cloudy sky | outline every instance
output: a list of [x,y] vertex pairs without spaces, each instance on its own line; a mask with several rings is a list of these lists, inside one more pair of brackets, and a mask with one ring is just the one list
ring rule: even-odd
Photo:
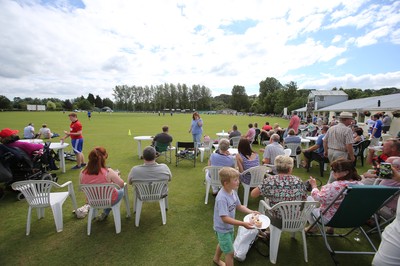
[[140,86],[173,83],[199,84],[210,88],[215,96],[222,93],[229,94],[234,85],[245,86],[247,94],[258,94],[260,81],[272,76],[284,84],[294,80],[300,88],[315,89],[347,88],[378,89],[384,87],[400,87],[400,1],[380,0],[370,1],[350,0],[287,1],[281,0],[134,0],[46,0],[0,0],[0,95],[6,95],[11,101],[15,97],[29,97],[70,99],[90,93],[112,99],[112,88],[123,84]]

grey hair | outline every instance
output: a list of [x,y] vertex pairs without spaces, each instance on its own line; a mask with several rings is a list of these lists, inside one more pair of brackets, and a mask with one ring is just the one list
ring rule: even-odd
[[291,168],[292,170],[294,166],[294,163],[293,158],[289,157],[290,156],[278,155],[275,159],[274,164],[278,173],[282,173],[286,174],[290,172]]
[[274,133],[271,137],[271,140],[275,142],[279,142],[280,140],[280,136],[279,135],[275,133],[275,135]]
[[219,145],[218,148],[222,151],[227,151],[229,148],[230,147],[230,143],[228,139],[224,138],[223,138],[219,141]]

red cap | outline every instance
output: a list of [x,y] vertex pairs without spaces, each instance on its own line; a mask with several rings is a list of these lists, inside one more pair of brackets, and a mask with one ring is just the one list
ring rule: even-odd
[[4,128],[4,129],[0,131],[0,136],[1,138],[5,138],[10,136],[14,134],[16,134],[20,131],[16,130],[13,130],[9,128]]

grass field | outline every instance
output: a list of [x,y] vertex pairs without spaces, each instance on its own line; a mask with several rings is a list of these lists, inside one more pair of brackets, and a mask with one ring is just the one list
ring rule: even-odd
[[[112,216],[104,222],[93,222],[91,236],[86,235],[87,219],[76,219],[72,213],[72,204],[68,199],[63,206],[64,222],[64,231],[57,234],[51,212],[48,208],[45,219],[38,220],[35,211],[32,217],[31,234],[25,237],[27,206],[25,201],[17,201],[14,193],[8,192],[0,202],[0,265],[184,265],[212,265],[212,259],[217,242],[212,227],[214,200],[210,195],[208,206],[204,204],[205,191],[203,167],[206,166],[206,160],[201,164],[199,159],[195,169],[190,162],[182,162],[177,168],[174,163],[170,165],[173,176],[169,189],[169,209],[167,213],[167,224],[163,226],[158,203],[145,203],[142,210],[140,227],[134,227],[134,217],[127,219],[124,203],[121,205],[122,219],[122,232],[116,235]],[[132,166],[142,164],[137,155],[137,144],[132,137],[140,135],[154,135],[160,132],[163,125],[169,125],[174,141],[191,141],[191,136],[188,132],[191,120],[191,114],[182,114],[159,116],[155,114],[109,113],[93,113],[90,122],[84,113],[79,113],[78,117],[83,125],[85,159],[93,147],[101,145],[105,147],[109,154],[108,165],[121,171],[122,176],[125,180]],[[309,263],[304,263],[303,250],[300,234],[296,240],[291,240],[287,234],[282,234],[277,265],[331,265],[332,261],[323,243],[322,238],[312,237],[307,239]],[[0,128],[8,127],[22,131],[29,122],[33,122],[37,131],[44,122],[52,131],[60,134],[69,128],[67,113],[57,112],[0,112]],[[204,122],[204,133],[215,139],[215,133],[223,130],[227,131],[236,123],[242,133],[246,132],[248,123],[257,121],[260,127],[267,121],[280,123],[282,127],[287,127],[288,121],[277,118],[217,115],[202,115]],[[67,172],[56,171],[60,183],[71,180],[74,185],[78,203],[80,207],[84,202],[84,194],[78,190],[78,171],[69,169],[75,164],[67,160]],[[373,256],[343,256],[337,256],[342,265],[370,265]],[[268,260],[251,248],[245,262],[234,262],[238,265],[265,265]],[[354,249],[366,248],[366,240],[355,241],[353,236],[348,240],[338,239],[336,245]],[[295,174],[306,180],[310,174],[317,177],[319,172],[316,164],[308,174],[303,168],[293,170]],[[259,200],[249,199],[249,208],[257,209]],[[243,196],[243,189],[239,188],[239,197]],[[242,219],[244,215],[237,212],[237,218]],[[254,149],[258,151],[262,146],[254,145]],[[130,188],[130,200],[132,205],[132,188]],[[52,139],[56,143],[60,139]],[[365,166],[360,172],[367,170]],[[323,183],[327,180],[326,174]]]

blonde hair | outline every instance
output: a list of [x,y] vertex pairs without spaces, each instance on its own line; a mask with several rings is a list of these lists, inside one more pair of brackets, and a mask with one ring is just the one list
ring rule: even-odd
[[278,155],[275,159],[274,164],[278,173],[282,173],[286,174],[290,172],[291,169],[293,169],[294,163],[293,158],[289,157],[290,156]]
[[224,167],[217,173],[219,173],[219,177],[222,185],[224,185],[225,182],[229,182],[234,179],[239,177],[240,174],[239,171],[231,167]]

